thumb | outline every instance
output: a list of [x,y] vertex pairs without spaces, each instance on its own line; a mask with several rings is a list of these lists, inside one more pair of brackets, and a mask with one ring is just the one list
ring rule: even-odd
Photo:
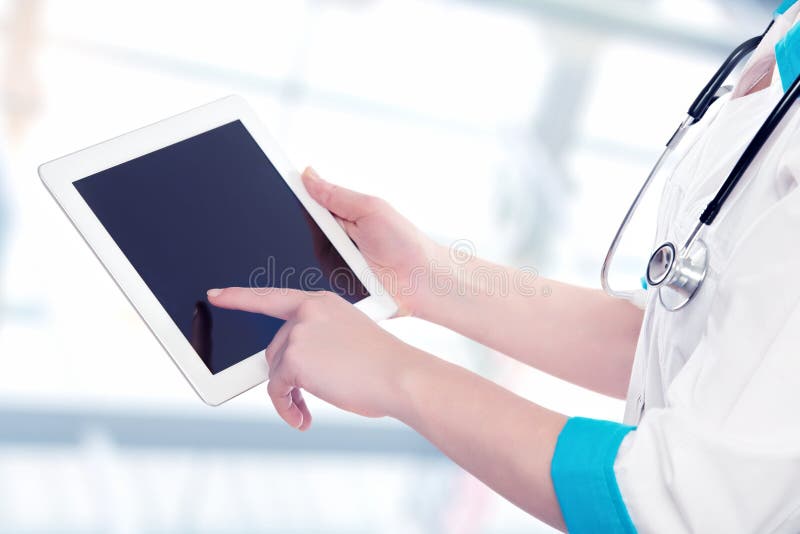
[[302,175],[302,180],[307,190],[313,199],[337,216],[348,221],[356,221],[361,217],[370,213],[373,197],[332,184],[322,179],[313,168],[307,166]]

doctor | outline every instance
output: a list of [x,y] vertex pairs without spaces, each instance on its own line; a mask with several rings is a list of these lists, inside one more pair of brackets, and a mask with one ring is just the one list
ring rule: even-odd
[[[335,214],[375,270],[394,272],[401,312],[439,323],[534,367],[589,389],[628,400],[623,423],[568,417],[529,402],[483,378],[401,342],[337,296],[275,290],[258,294],[246,288],[212,289],[208,297],[214,305],[280,317],[288,320],[265,352],[270,365],[269,394],[279,415],[290,425],[304,431],[312,420],[301,393],[303,389],[345,410],[370,417],[393,416],[418,431],[453,460],[521,508],[557,528],[578,532],[800,532],[800,189],[800,117],[792,107],[766,141],[712,224],[701,229],[700,238],[708,250],[704,280],[689,302],[675,312],[667,308],[657,286],[627,300],[549,280],[534,282],[537,287],[549,286],[553,294],[545,299],[522,292],[507,294],[486,290],[472,274],[495,268],[513,279],[517,271],[472,258],[461,270],[461,283],[475,282],[464,291],[444,292],[414,276],[416,268],[452,261],[447,251],[426,237],[384,201],[332,185],[308,168],[302,177],[312,197]],[[663,193],[656,242],[683,243],[695,228],[699,216],[800,71],[800,4],[785,2],[746,66],[733,92],[715,101],[701,119],[688,130]]]

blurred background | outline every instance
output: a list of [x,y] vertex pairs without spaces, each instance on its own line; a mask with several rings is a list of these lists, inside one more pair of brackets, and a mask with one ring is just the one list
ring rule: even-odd
[[[549,533],[547,528],[497,496],[396,421],[352,418],[311,398],[316,426],[305,435],[283,427],[260,387],[217,409],[208,408],[198,399],[41,184],[35,171],[39,163],[234,92],[245,96],[298,167],[312,163],[327,179],[384,197],[442,243],[470,239],[479,255],[499,262],[535,267],[541,274],[596,288],[605,250],[636,189],[698,91],[736,43],[762,30],[775,6],[772,2],[717,0],[415,0],[200,1],[0,0],[0,281],[0,532]],[[620,420],[623,403],[571,386],[520,365],[441,328],[412,319],[398,319],[385,326],[413,344],[472,369],[537,402],[569,414]],[[621,250],[614,280],[621,285],[636,286],[651,243],[652,226],[645,212]]]

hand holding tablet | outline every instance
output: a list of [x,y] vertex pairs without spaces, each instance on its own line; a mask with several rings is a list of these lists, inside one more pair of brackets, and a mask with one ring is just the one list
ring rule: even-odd
[[40,166],[40,177],[200,396],[209,404],[216,405],[267,379],[268,368],[262,352],[285,322],[280,318],[208,306],[205,292],[213,287],[242,286],[256,294],[266,287],[333,292],[372,319],[387,318],[398,309],[366,261],[330,213],[309,196],[299,177],[246,104],[240,98],[229,97]]

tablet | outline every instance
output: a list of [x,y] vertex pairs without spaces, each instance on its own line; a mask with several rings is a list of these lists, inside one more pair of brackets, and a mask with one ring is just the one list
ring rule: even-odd
[[267,316],[217,308],[207,303],[206,290],[218,287],[279,287],[336,292],[375,320],[391,317],[397,307],[357,249],[332,216],[306,193],[299,176],[247,104],[240,97],[228,97],[47,163],[38,168],[44,184],[201,398],[210,405],[217,405],[266,380],[269,371],[262,353],[284,321]]

